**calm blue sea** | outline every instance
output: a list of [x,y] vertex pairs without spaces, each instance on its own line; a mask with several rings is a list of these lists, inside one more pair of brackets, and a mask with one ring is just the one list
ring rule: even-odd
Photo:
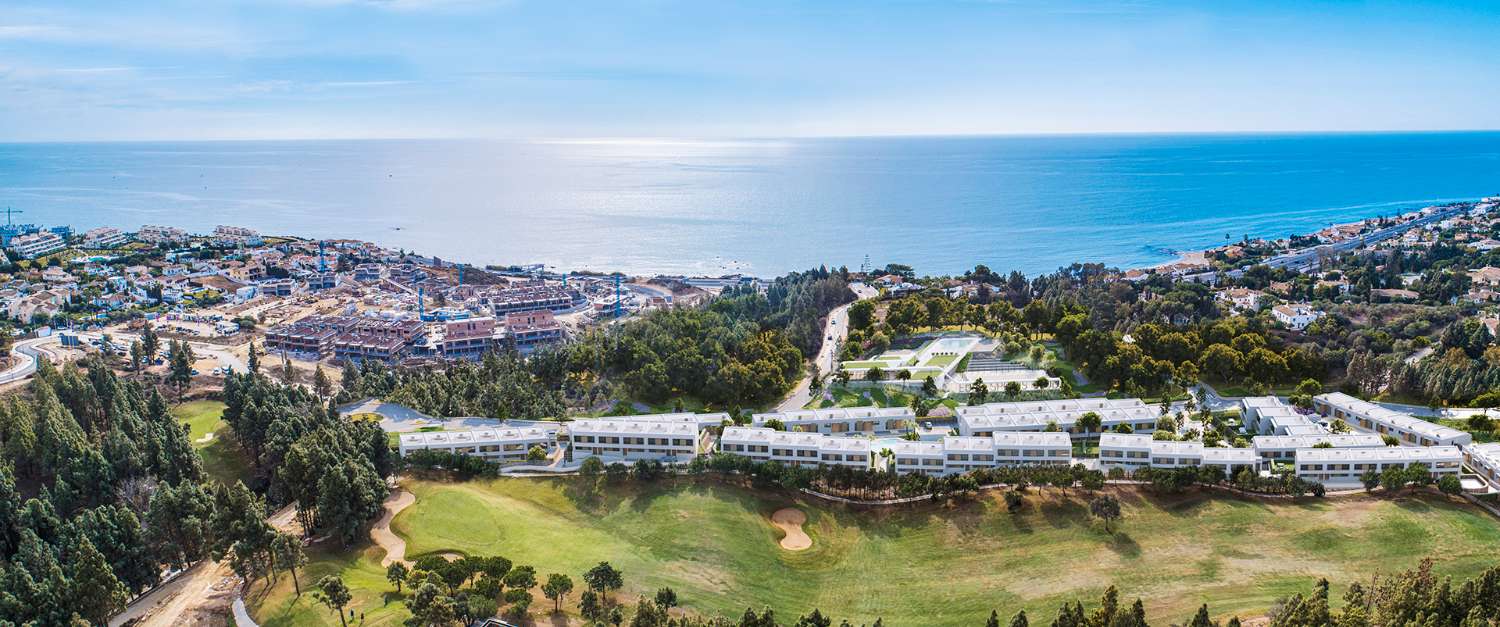
[[87,227],[171,224],[205,232],[220,222],[255,227],[266,233],[358,238],[473,263],[544,263],[563,269],[706,273],[741,271],[769,275],[822,264],[858,266],[867,254],[873,263],[904,262],[925,273],[955,273],[982,262],[997,270],[1041,273],[1078,260],[1130,267],[1168,261],[1173,250],[1198,249],[1238,238],[1307,232],[1337,221],[1390,214],[1431,203],[1500,193],[1500,133],[1426,133],[1418,134],[1111,136],[821,139],[722,141],[361,141],[0,144],[0,204],[22,210],[19,221]]

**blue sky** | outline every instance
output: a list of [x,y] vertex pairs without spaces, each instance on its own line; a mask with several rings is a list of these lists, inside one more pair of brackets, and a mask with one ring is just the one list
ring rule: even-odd
[[208,0],[153,2],[8,0],[0,9],[0,140],[364,137],[673,137],[1218,131],[1500,129],[1499,3],[1495,2],[1040,0],[687,1],[661,0]]

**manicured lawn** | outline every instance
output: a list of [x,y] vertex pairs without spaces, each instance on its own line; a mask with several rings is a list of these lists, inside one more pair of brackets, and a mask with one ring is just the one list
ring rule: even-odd
[[[1500,524],[1473,507],[1430,496],[1313,500],[1292,504],[1239,500],[1220,495],[1146,496],[1133,490],[1113,489],[1125,506],[1113,537],[1088,518],[1085,498],[1032,491],[1021,514],[1008,514],[995,491],[955,507],[923,506],[882,510],[851,510],[791,496],[753,492],[709,479],[651,486],[599,484],[573,479],[506,479],[461,483],[408,482],[418,501],[394,520],[393,530],[408,540],[408,557],[443,552],[504,556],[544,573],[561,572],[574,577],[603,559],[624,571],[624,600],[670,585],[687,608],[737,617],[747,607],[769,606],[788,619],[815,608],[858,624],[880,617],[892,625],[975,625],[996,609],[1006,618],[1023,607],[1031,616],[1052,617],[1060,603],[1080,597],[1092,603],[1108,584],[1118,584],[1123,598],[1142,597],[1153,623],[1185,622],[1199,603],[1207,602],[1215,617],[1259,615],[1279,597],[1308,590],[1320,576],[1333,581],[1335,604],[1349,582],[1414,566],[1423,557],[1434,557],[1439,574],[1469,577],[1494,564],[1493,549],[1500,541]],[[318,558],[303,581],[339,569],[356,593],[355,607],[372,625],[389,587],[377,571],[378,555],[367,552]],[[338,619],[305,599],[291,604],[286,580],[261,600],[255,615],[266,624],[338,624]],[[803,552],[782,551],[767,516],[786,505],[806,511],[813,548]]]
[[950,364],[958,358],[958,355],[948,354],[930,357],[922,366],[937,368],[940,369]]
[[[234,441],[231,431],[221,417],[225,407],[224,403],[217,401],[192,401],[173,407],[173,414],[190,428],[189,438],[192,445],[198,452],[206,473],[212,478],[226,484],[231,484],[237,480],[249,483],[251,478],[250,462]],[[212,434],[211,438],[204,440],[208,434]]]

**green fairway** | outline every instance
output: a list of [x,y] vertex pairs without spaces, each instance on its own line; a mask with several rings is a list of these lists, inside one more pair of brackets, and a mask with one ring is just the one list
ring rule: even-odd
[[292,578],[283,572],[273,581],[262,580],[250,589],[245,599],[253,617],[263,627],[314,625],[340,625],[339,617],[325,606],[317,602],[309,590],[320,577],[333,574],[341,576],[350,590],[352,597],[349,607],[364,615],[364,622],[350,621],[350,625],[362,624],[367,626],[400,625],[410,616],[404,605],[405,594],[397,594],[394,588],[386,579],[386,570],[379,565],[383,552],[376,547],[367,546],[362,549],[343,553],[321,548],[311,548],[306,552],[310,563],[298,572],[303,595],[296,597]]
[[[1466,578],[1495,563],[1493,548],[1500,544],[1500,524],[1472,507],[1426,495],[1387,499],[1359,497],[1282,504],[1197,494],[1162,499],[1120,489],[1125,514],[1113,537],[1087,517],[1084,497],[1029,494],[1027,507],[1018,515],[1007,514],[995,491],[957,507],[922,506],[877,510],[852,510],[786,496],[771,496],[705,479],[640,488],[632,484],[590,486],[579,479],[504,479],[469,483],[408,482],[417,502],[394,520],[393,530],[408,540],[408,557],[440,552],[503,555],[545,573],[579,574],[604,559],[625,571],[624,600],[669,585],[691,609],[737,616],[748,606],[770,606],[789,618],[816,608],[859,624],[880,617],[896,625],[975,625],[996,608],[1005,617],[1024,607],[1032,616],[1053,616],[1059,603],[1076,598],[1092,601],[1112,582],[1128,597],[1142,596],[1154,623],[1183,622],[1205,601],[1216,617],[1259,615],[1279,597],[1309,590],[1319,576],[1333,580],[1335,601],[1349,582],[1413,566],[1424,557],[1435,558],[1437,572]],[[391,588],[377,574],[378,552],[366,551],[355,557],[317,556],[304,581],[319,573],[340,571],[356,592],[356,611],[385,613],[382,594]],[[309,597],[292,604],[287,581],[256,602],[256,617],[268,624],[337,624],[337,617],[317,609]],[[806,511],[813,548],[803,552],[786,552],[776,545],[781,533],[767,522],[771,512],[790,505]]]
[[206,400],[183,403],[173,408],[173,415],[189,427],[189,439],[194,449],[198,451],[205,471],[211,478],[230,485],[237,480],[248,482],[250,477],[249,461],[233,440],[233,435],[221,416],[226,406],[223,402]]

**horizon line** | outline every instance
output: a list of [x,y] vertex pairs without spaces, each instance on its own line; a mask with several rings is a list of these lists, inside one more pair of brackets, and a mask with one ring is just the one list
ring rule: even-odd
[[1282,130],[1142,131],[1053,131],[1019,132],[853,134],[758,136],[699,135],[695,136],[647,135],[556,136],[530,135],[458,136],[454,135],[368,136],[243,137],[162,138],[30,139],[0,139],[0,145],[91,144],[299,142],[328,141],[504,141],[550,143],[690,143],[712,141],[743,141],[928,139],[1041,138],[1094,137],[1282,136],[1355,135],[1411,135],[1500,133],[1500,128],[1456,128],[1452,129],[1377,129],[1337,130],[1289,129]]

